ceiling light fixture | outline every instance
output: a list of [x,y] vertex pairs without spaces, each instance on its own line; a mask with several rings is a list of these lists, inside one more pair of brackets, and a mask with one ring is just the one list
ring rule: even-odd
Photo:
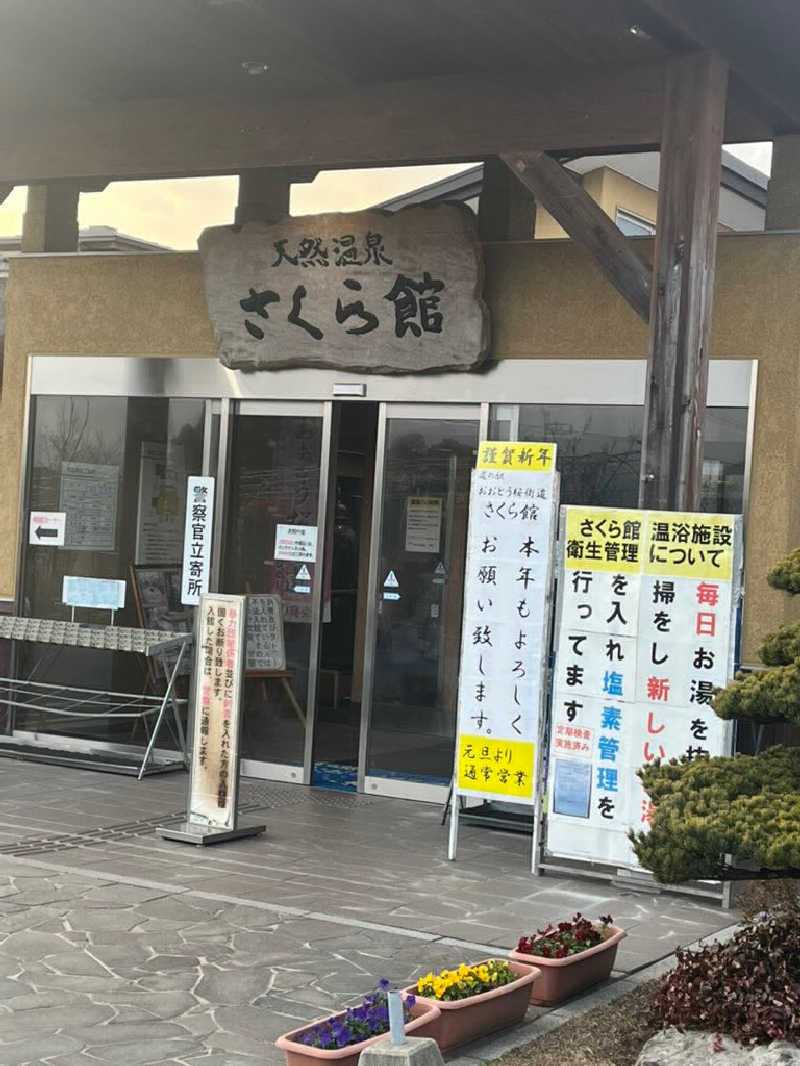
[[246,60],[241,63],[242,68],[248,75],[257,76],[266,73],[269,69],[269,65],[261,60]]
[[642,40],[650,40],[652,39],[651,35],[644,30],[639,24],[633,24],[629,26],[630,34]]

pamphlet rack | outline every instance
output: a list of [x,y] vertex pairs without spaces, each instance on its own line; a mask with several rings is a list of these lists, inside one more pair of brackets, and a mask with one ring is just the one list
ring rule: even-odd
[[[146,774],[185,767],[187,763],[186,739],[179,709],[188,702],[176,696],[174,689],[175,679],[193,638],[190,633],[102,625],[98,626],[71,622],[12,616],[0,617],[0,639],[20,640],[67,647],[80,647],[98,650],[121,651],[152,657],[171,651],[178,653],[163,694],[134,694],[40,682],[32,679],[0,677],[0,704],[19,710],[67,718],[109,718],[143,722],[148,742],[138,773],[139,780]],[[179,748],[176,759],[156,761],[153,751],[169,706]]]

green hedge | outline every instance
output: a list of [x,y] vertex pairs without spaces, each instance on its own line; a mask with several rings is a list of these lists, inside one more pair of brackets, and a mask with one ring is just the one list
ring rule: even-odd
[[638,859],[660,882],[676,884],[688,880],[717,876],[726,854],[771,870],[800,869],[800,748],[773,747],[756,756],[720,757],[647,766],[638,772],[655,808],[650,832],[630,835]]

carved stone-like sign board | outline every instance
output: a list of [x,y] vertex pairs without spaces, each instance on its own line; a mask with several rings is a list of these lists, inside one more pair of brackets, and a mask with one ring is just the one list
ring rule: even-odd
[[277,223],[249,223],[242,227],[225,226],[206,229],[198,240],[205,273],[206,299],[222,364],[244,370],[323,367],[360,372],[393,373],[475,369],[485,358],[489,347],[489,312],[482,298],[483,265],[474,216],[463,204],[446,204],[391,212],[373,211],[287,218]]

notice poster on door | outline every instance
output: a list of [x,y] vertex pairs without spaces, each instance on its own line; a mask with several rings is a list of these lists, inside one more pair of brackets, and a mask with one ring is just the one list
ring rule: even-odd
[[308,525],[279,524],[276,527],[274,554],[274,560],[287,561],[301,563],[315,563],[317,552],[317,527]]
[[116,542],[116,525],[119,479],[119,467],[115,465],[96,464],[77,462],[61,462],[59,511],[67,514],[63,547],[75,550],[114,551]]
[[471,482],[458,707],[456,793],[533,805],[536,797],[536,768],[545,681],[545,666],[551,602],[550,589],[557,500],[556,445],[548,443],[482,443]]
[[731,726],[716,717],[711,706],[714,689],[725,685],[733,675],[735,623],[741,587],[741,518],[728,515],[671,513],[570,506],[561,509],[563,556],[559,577],[559,602],[549,759],[550,807],[547,822],[547,849],[550,854],[634,867],[637,863],[627,835],[629,830],[646,830],[653,810],[636,771],[653,760],[726,754],[730,749]]
[[406,520],[405,551],[410,552],[438,554],[440,548],[442,517],[442,497],[407,497]]
[[140,448],[139,489],[135,557],[135,564],[168,564],[180,559],[183,545],[186,472],[185,465],[185,450],[183,444],[170,444],[142,441]]

